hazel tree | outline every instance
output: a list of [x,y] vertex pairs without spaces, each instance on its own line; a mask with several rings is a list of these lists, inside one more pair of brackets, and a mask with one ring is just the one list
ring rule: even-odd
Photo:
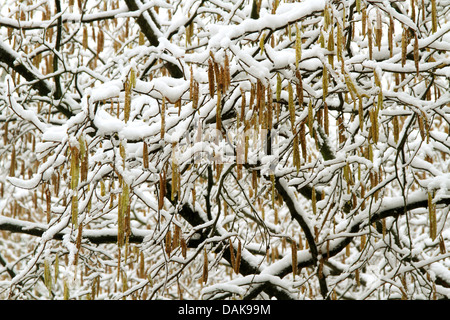
[[450,297],[449,207],[450,203],[450,29],[448,0],[373,1],[363,0],[245,1],[54,0],[3,0],[0,18],[0,122],[0,297],[11,299],[439,299]]

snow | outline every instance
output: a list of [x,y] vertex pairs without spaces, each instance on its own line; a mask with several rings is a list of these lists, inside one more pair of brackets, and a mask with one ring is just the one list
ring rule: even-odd
[[99,101],[108,100],[119,96],[123,86],[121,82],[117,81],[110,81],[112,82],[105,83],[98,86],[93,89],[90,93],[90,102],[93,103]]
[[98,134],[101,135],[112,135],[113,133],[117,133],[121,131],[125,126],[125,123],[121,120],[114,117],[104,110],[100,110],[95,114],[94,123],[94,124],[98,130]]
[[[42,122],[39,119],[33,111],[29,110],[25,110],[16,100],[16,95],[6,91],[4,97],[5,101],[9,101],[10,105],[13,110],[19,117],[32,123],[41,133],[44,132],[47,126]],[[9,89],[14,87],[12,78],[8,74],[5,79]]]

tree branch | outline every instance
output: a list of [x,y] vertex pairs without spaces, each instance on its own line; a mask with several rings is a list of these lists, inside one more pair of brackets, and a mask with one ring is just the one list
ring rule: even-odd
[[[36,89],[41,96],[51,96],[53,92],[51,85],[41,78],[34,72],[28,68],[21,62],[18,54],[7,46],[5,43],[0,42],[0,61],[4,63],[9,67],[18,73],[28,81],[32,83],[32,87]],[[56,106],[58,110],[68,118],[72,117],[73,113],[59,104]]]
[[[152,46],[156,47],[160,44],[158,38],[155,33],[150,24],[142,13],[136,20],[143,33],[149,41]],[[169,72],[172,77],[177,78],[182,78],[184,74],[180,68],[176,65],[170,62],[166,62],[165,66]],[[124,0],[130,11],[137,11],[140,9],[137,0]]]
[[[275,180],[275,186],[278,192],[282,197],[284,201],[287,206],[292,217],[298,222],[302,229],[305,235],[307,241],[309,245],[314,265],[318,267],[319,257],[317,246],[315,242],[314,236],[310,227],[304,216],[301,213],[298,207],[294,201],[293,197],[290,193],[287,185],[283,178],[278,178],[278,176]],[[325,277],[324,277],[323,273],[319,272],[319,267],[317,273],[319,281],[321,293],[324,298],[327,298],[328,294],[328,290]]]

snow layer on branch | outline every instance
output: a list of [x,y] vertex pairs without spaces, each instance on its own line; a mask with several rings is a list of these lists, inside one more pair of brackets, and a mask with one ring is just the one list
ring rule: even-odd
[[[10,105],[13,110],[19,117],[32,123],[37,127],[39,131],[44,132],[46,128],[46,124],[42,123],[37,116],[36,113],[30,110],[26,110],[18,103],[17,102],[15,98],[15,94],[8,93],[7,95],[5,92],[4,100],[10,102]],[[7,82],[10,89],[11,91],[14,86],[14,83],[10,75],[6,75],[6,82]]]
[[123,87],[121,82],[119,81],[110,81],[110,82],[102,84],[92,90],[90,94],[91,96],[90,102],[92,103],[94,102],[111,99],[111,98],[118,97],[122,88]]
[[288,23],[292,23],[301,19],[317,11],[324,10],[325,0],[306,0],[306,1],[289,5],[289,8],[284,6],[287,4],[281,4],[276,15],[267,14],[258,19],[247,19],[238,25],[228,26],[214,24],[216,25],[210,25],[209,30],[211,34],[211,38],[209,45],[214,48],[219,48],[227,41],[223,39],[235,39],[244,36],[245,34],[257,32],[266,29],[274,30],[285,27]]
[[94,123],[95,125],[98,129],[98,134],[101,135],[106,135],[116,133],[120,131],[124,128],[125,124],[124,122],[117,118],[112,116],[107,112],[103,110],[99,110],[96,114],[94,119]]

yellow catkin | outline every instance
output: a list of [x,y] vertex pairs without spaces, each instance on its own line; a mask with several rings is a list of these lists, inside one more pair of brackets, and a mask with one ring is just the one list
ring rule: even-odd
[[131,68],[129,74],[129,81],[131,88],[135,88],[136,84],[136,72],[134,68]]
[[379,50],[381,49],[382,33],[382,19],[381,14],[379,10],[377,10],[376,19],[375,35],[376,39],[376,44]]
[[242,245],[240,239],[238,239],[238,247],[236,252],[235,261],[235,268],[234,270],[236,274],[238,274],[240,269],[240,265],[242,253]]
[[68,300],[70,299],[70,295],[69,288],[67,281],[65,279],[64,283],[64,287],[63,291],[64,289],[63,296],[64,300]]
[[327,43],[327,47],[328,51],[330,51],[328,55],[328,61],[329,63],[333,68],[334,64],[334,56],[335,38],[333,28],[331,28],[329,32],[328,40]]
[[312,188],[311,195],[311,199],[313,214],[316,215],[317,213],[317,206],[316,193],[314,185]]
[[125,93],[124,112],[124,119],[125,123],[127,123],[129,119],[130,114],[131,100],[131,85],[129,81],[126,81],[124,85],[125,89]]
[[177,193],[178,177],[178,165],[177,160],[175,157],[175,152],[172,152],[172,159],[171,163],[172,169],[172,173],[171,192],[171,200],[173,201],[175,198],[175,194]]
[[424,123],[424,119],[419,115],[417,118],[419,129],[419,130],[422,140],[424,140],[426,135]]
[[162,98],[161,107],[161,121],[160,136],[161,140],[164,140],[165,134],[165,120],[166,106],[165,97]]
[[222,129],[222,103],[221,90],[217,90],[217,94],[216,109],[216,128],[218,131],[219,133]]
[[431,4],[432,22],[432,31],[434,34],[437,30],[437,13],[436,4],[436,0],[431,0]]
[[71,177],[71,189],[75,191],[77,190],[79,179],[80,166],[79,157],[79,151],[77,147],[72,145],[71,150],[71,165],[70,169]]
[[360,248],[361,252],[365,247],[366,243],[366,235],[362,235],[360,239]]
[[342,28],[340,24],[341,23],[337,23],[337,30],[336,49],[337,57],[338,61],[343,61],[343,39]]
[[71,207],[71,211],[72,223],[76,229],[77,226],[78,228],[78,195],[74,195],[72,196]]
[[126,149],[123,143],[121,142],[119,146],[119,152],[122,159],[123,167],[124,168],[125,168],[126,158]]
[[353,100],[355,100],[358,95],[358,93],[355,85],[349,74],[345,72],[344,75],[345,81],[350,94]]
[[280,102],[281,98],[281,96],[282,82],[281,77],[279,73],[277,73],[277,79],[276,94],[276,98],[277,102]]
[[366,35],[367,29],[367,14],[366,9],[364,6],[362,10],[361,24],[362,30],[362,34],[365,38]]
[[221,74],[219,64],[217,63],[213,60],[213,67],[215,80],[215,84],[217,88],[217,91],[220,91],[222,84]]
[[124,242],[124,236],[125,232],[124,219],[123,204],[122,206],[123,197],[119,197],[118,206],[118,213],[117,220],[118,234],[117,243],[119,248],[121,248],[123,246]]
[[308,106],[308,128],[311,136],[313,135],[314,127],[313,129],[314,121],[314,112],[312,102],[310,99]]
[[130,211],[129,202],[130,198],[129,194],[130,190],[129,185],[125,182],[123,182],[122,195],[122,202],[121,202],[123,214],[124,224],[124,234],[128,237],[131,231],[130,226],[130,215],[129,217]]
[[297,252],[297,244],[294,239],[291,243],[291,247],[292,263],[292,271],[294,279],[295,279],[295,275],[297,274],[298,270]]
[[10,165],[9,175],[13,177],[14,175],[15,177],[15,169],[17,165],[16,160],[16,155],[15,146],[16,145],[12,144],[11,158]]
[[393,124],[393,130],[394,140],[397,144],[399,137],[399,131],[400,133],[399,127],[399,123],[398,116],[394,116],[392,120]]
[[46,259],[44,262],[44,282],[48,290],[51,291],[52,289],[52,282],[51,269],[49,261]]
[[303,90],[303,83],[301,74],[299,70],[296,71],[296,76],[298,80],[297,89],[297,96],[299,107],[302,108],[303,106],[304,99]]
[[79,141],[80,149],[79,156],[81,161],[80,170],[80,179],[82,182],[86,181],[88,173],[88,156],[87,143],[84,136],[80,136]]
[[363,100],[361,99],[359,99],[358,104],[358,109],[359,121],[361,133],[363,131],[364,123],[363,103]]
[[[46,209],[47,223],[49,223],[51,218],[51,194],[50,189],[47,189],[45,193],[46,195]],[[37,207],[37,203],[36,202],[35,207]]]
[[345,134],[345,128],[343,120],[343,116],[341,115],[340,114],[337,118],[337,127],[339,140],[339,144],[343,144],[344,143],[346,139]]
[[172,241],[172,248],[175,249],[179,247],[180,246],[181,234],[181,230],[180,226],[176,224],[174,227],[174,233]]
[[288,86],[288,105],[290,117],[291,125],[291,129],[294,130],[295,122],[295,109],[293,97],[293,89],[291,83],[289,83]]
[[329,6],[330,5],[326,4],[323,12],[324,18],[323,26],[324,30],[328,30],[329,25],[330,27],[331,21],[331,17],[330,13]]
[[372,139],[375,144],[378,143],[378,135],[379,131],[378,116],[376,110],[370,110],[369,112],[371,123],[371,129]]
[[368,19],[367,32],[368,41],[369,55],[369,59],[372,60],[373,58],[373,32],[372,25],[370,21],[370,19]]
[[143,165],[145,169],[148,169],[149,167],[148,149],[148,145],[144,140],[143,145]]
[[194,31],[194,23],[191,23],[187,26],[186,31],[186,46],[187,46],[192,44],[192,39]]
[[139,41],[138,39],[139,43],[138,41],[139,46],[141,46],[145,45],[145,37],[144,33],[140,32],[139,33]]
[[402,51],[401,54],[401,62],[402,66],[404,66],[406,62],[407,56],[407,44],[408,46],[407,32],[408,32],[406,28],[404,28],[402,33],[401,46]]
[[215,87],[215,83],[214,68],[212,60],[209,60],[208,63],[208,76],[209,92],[211,97],[215,96],[214,95]]
[[359,286],[360,286],[360,274],[359,269],[356,269],[355,272],[355,277],[356,285]]
[[415,40],[414,41],[414,61],[416,69],[416,75],[419,76],[419,51],[418,38],[417,33],[414,33]]
[[300,166],[300,161],[299,142],[299,135],[295,133],[295,129],[294,127],[294,131],[293,148],[293,163],[297,170],[297,174],[299,172]]
[[166,254],[170,257],[170,256],[172,249],[172,235],[171,230],[169,230],[166,232],[165,243],[165,250]]
[[302,154],[305,161],[307,160],[307,151],[306,140],[306,136],[305,121],[302,121],[300,125],[299,134],[300,143],[302,150]]
[[267,108],[266,109],[267,129],[272,129],[273,125],[273,108],[272,91],[271,86],[268,86],[267,91],[267,105],[266,103]]
[[328,94],[328,71],[326,66],[324,64],[323,66],[322,84],[323,86],[323,94],[324,100]]
[[231,73],[230,69],[229,58],[227,54],[225,52],[224,70],[225,74],[224,79],[225,80],[224,85],[225,83],[224,91],[226,92],[230,86],[231,82]]
[[240,124],[244,124],[245,120],[245,110],[247,102],[246,101],[246,97],[245,92],[242,88],[240,89],[241,93],[241,101],[240,116],[239,120]]
[[429,221],[429,231],[431,239],[433,240],[436,238],[437,232],[437,226],[436,215],[435,204],[433,204],[433,196],[432,192],[428,192],[428,201]]
[[203,283],[206,283],[208,279],[208,258],[206,248],[205,248],[203,252],[203,268],[202,279],[201,279]]
[[324,102],[324,130],[326,135],[328,136],[329,134],[329,115],[328,106],[326,102]]
[[392,17],[390,17],[389,24],[388,40],[390,56],[391,57],[393,56],[393,52],[394,46],[393,42],[394,34],[394,22]]
[[187,255],[187,245],[186,240],[182,237],[180,241],[181,251],[183,258],[186,259]]
[[101,28],[100,27],[98,32],[97,39],[97,55],[98,55],[103,52],[104,48],[104,34]]
[[440,253],[442,254],[446,254],[447,252],[444,240],[442,236],[442,233],[439,238],[439,243]]
[[230,258],[230,262],[233,270],[237,269],[235,267],[236,262],[235,258],[235,254],[231,238],[229,238],[229,242]]
[[301,49],[302,40],[301,38],[301,34],[299,30],[298,25],[296,25],[296,38],[295,47],[296,59],[295,63],[297,70],[301,59],[302,50]]
[[[88,46],[88,31],[86,26],[84,26],[83,30],[83,34],[82,43],[83,49],[87,50]],[[51,27],[50,30],[53,30]]]
[[261,51],[260,54],[262,55],[264,53],[264,49],[265,39],[266,34],[263,32],[261,35],[259,43],[260,51]]

